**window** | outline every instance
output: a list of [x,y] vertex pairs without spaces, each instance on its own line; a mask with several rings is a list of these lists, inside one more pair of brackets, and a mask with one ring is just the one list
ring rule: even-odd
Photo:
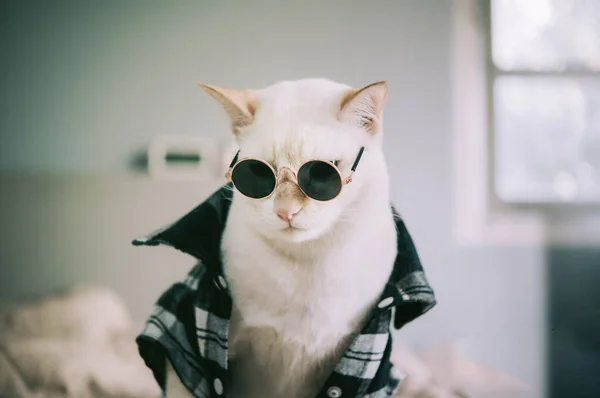
[[559,202],[600,203],[600,0],[489,0],[489,38],[488,55],[492,97],[493,187],[498,198],[507,203],[554,203]]
[[453,142],[454,231],[458,244],[475,245],[534,245],[551,243],[582,244],[599,244],[600,237],[600,0],[453,0],[452,42]]

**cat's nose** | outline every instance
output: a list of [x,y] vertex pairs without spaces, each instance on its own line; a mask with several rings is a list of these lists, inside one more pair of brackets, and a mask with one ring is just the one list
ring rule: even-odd
[[301,207],[297,206],[282,206],[284,207],[279,207],[275,209],[275,214],[282,220],[288,223],[290,223],[295,215],[299,213],[301,209]]

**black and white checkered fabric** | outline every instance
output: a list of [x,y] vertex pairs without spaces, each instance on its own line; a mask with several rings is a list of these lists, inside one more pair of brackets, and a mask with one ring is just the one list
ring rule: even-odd
[[[227,387],[230,383],[228,368],[228,333],[232,307],[232,299],[221,267],[220,244],[232,197],[231,186],[224,186],[204,202],[182,218],[167,227],[134,241],[135,245],[168,245],[193,256],[200,261],[182,281],[174,284],[162,294],[137,341],[140,354],[162,388],[165,387],[165,358],[169,359],[184,385],[197,397],[214,397],[227,396]],[[434,294],[427,281],[413,242],[402,220],[392,207],[397,228],[398,252],[393,271],[377,305],[369,315],[366,325],[355,338],[327,380],[317,397],[390,397],[398,387],[402,376],[394,374],[390,360],[392,341],[390,330],[391,321],[397,330],[435,306]]]

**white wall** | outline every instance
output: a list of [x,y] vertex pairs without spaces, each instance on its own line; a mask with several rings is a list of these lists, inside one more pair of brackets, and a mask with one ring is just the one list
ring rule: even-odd
[[[411,230],[439,300],[439,306],[400,334],[417,345],[457,338],[467,339],[469,356],[517,375],[538,388],[543,384],[545,341],[544,296],[544,256],[541,248],[456,247],[451,234],[451,199],[450,2],[437,0],[386,0],[371,4],[362,1],[326,2],[239,1],[233,2],[185,1],[13,2],[6,7],[0,28],[3,60],[0,64],[0,110],[0,169],[34,173],[30,180],[3,174],[2,227],[2,267],[12,271],[3,279],[0,297],[17,298],[52,290],[64,281],[97,281],[113,285],[124,295],[137,317],[144,316],[150,298],[182,271],[182,266],[152,264],[151,272],[158,278],[147,288],[137,283],[136,274],[156,249],[140,248],[121,259],[107,253],[116,235],[107,232],[128,214],[133,214],[127,232],[148,227],[139,211],[148,211],[148,205],[127,211],[145,195],[153,195],[153,203],[163,203],[151,220],[159,221],[188,210],[187,201],[173,201],[173,208],[162,208],[174,192],[188,192],[180,186],[168,194],[162,184],[154,186],[119,183],[94,184],[106,190],[95,191],[87,185],[99,174],[114,176],[127,173],[131,153],[143,148],[153,136],[166,133],[198,133],[218,138],[228,133],[227,123],[220,109],[194,84],[197,80],[239,88],[258,87],[280,80],[320,75],[358,86],[382,79],[390,81],[391,93],[386,112],[386,150],[393,180],[393,198]],[[64,228],[81,228],[76,222],[64,224],[70,208],[60,207],[64,213],[47,214],[66,199],[92,222],[103,224],[93,237],[102,241],[96,246],[83,235],[76,255],[69,255],[70,246],[58,236]],[[46,207],[34,187],[29,195],[26,189],[40,180],[57,182],[48,186],[54,205]],[[28,236],[22,225],[41,223],[46,226],[20,252],[13,247]],[[81,172],[85,175],[64,183],[63,176]],[[35,269],[41,270],[34,284],[30,280]],[[110,223],[108,209],[114,209],[114,224]],[[134,282],[139,296],[127,289]],[[50,171],[57,180],[44,178]],[[108,200],[111,206],[97,210]],[[47,228],[50,221],[59,227]]]

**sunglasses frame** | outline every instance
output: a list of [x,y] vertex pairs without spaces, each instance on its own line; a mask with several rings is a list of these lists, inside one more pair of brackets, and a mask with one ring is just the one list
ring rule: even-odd
[[[305,192],[299,184],[298,179],[297,172],[286,166],[281,167],[278,171],[270,164],[264,160],[253,157],[249,157],[238,159],[240,151],[237,152],[233,159],[225,176],[228,182],[231,182],[238,192],[244,196],[256,200],[261,200],[270,198],[276,190],[280,182],[280,175],[283,170],[287,169],[294,177],[294,182],[306,197],[319,202],[327,202],[336,199],[341,193],[345,185],[347,185],[352,182],[352,179],[365,148],[361,147],[348,176],[344,178],[340,170],[333,162],[320,159],[311,159],[304,162],[298,167],[298,171],[308,163],[317,161],[327,163],[333,167],[339,176],[341,183],[341,188],[335,197],[325,200],[314,199]],[[266,196],[259,198],[252,198],[242,193],[236,186],[232,178],[233,171],[236,166],[242,162],[248,160],[252,160],[260,162],[269,167],[275,177],[275,185],[272,191]]]

